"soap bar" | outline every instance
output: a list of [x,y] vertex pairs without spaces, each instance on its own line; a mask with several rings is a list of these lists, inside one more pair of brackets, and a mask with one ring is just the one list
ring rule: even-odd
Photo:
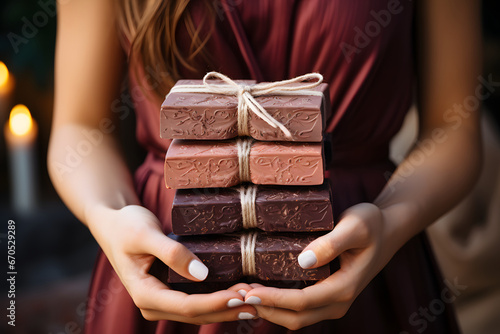
[[[294,186],[256,186],[254,213],[256,228],[268,232],[305,232],[328,231],[333,229],[333,216],[329,183],[325,181],[323,185],[306,187]],[[245,185],[244,189],[240,187],[203,189],[180,189],[176,191],[172,209],[172,231],[178,235],[221,234],[235,232],[244,229],[240,191],[245,191],[252,185]],[[244,205],[250,205],[246,201]]]
[[[161,107],[160,115],[161,137],[171,139],[221,140],[234,138],[238,136],[238,123],[237,111],[238,101],[237,96],[224,95],[212,93],[197,93],[171,92],[166,97]],[[249,119],[248,124],[250,136],[261,141],[286,141],[309,142],[321,142],[326,122],[330,118],[331,110],[327,83],[323,83],[309,90],[322,92],[324,96],[312,95],[272,95],[256,96],[255,100],[275,119],[284,125],[291,133],[290,139],[279,129],[273,127],[250,110],[248,114]],[[203,80],[181,80],[175,85],[199,85],[203,87]],[[249,85],[255,82],[246,80],[244,84]],[[296,86],[301,84],[293,83],[288,86]]]
[[[181,243],[194,253],[210,269],[207,278],[201,283],[220,282],[232,282],[247,278],[263,281],[317,281],[327,278],[331,273],[329,264],[313,269],[303,269],[298,265],[297,257],[308,244],[321,235],[317,233],[257,233],[254,252],[255,258],[255,275],[245,275],[243,271],[241,245],[241,239],[242,233],[219,235],[181,236],[168,235]],[[175,283],[192,282],[157,260],[155,264],[155,269],[160,279],[166,283]]]
[[[240,176],[240,169],[237,144],[237,140],[213,141],[181,140],[176,138],[171,144],[166,155],[164,167],[164,176],[166,187],[174,189],[229,187],[237,185],[243,181]],[[281,185],[297,185],[306,186],[322,184],[324,180],[323,143],[269,142],[263,142],[253,141],[247,160],[250,171],[250,181],[254,184]]]

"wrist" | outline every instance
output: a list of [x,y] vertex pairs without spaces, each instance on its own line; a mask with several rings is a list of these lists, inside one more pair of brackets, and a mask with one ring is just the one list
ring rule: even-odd
[[87,226],[94,238],[98,239],[98,229],[103,227],[104,223],[112,221],[112,215],[118,211],[118,210],[109,206],[102,204],[97,204],[93,203],[86,206],[84,213],[85,225]]
[[419,211],[418,206],[414,203],[398,203],[380,209],[385,223],[385,228],[386,240],[391,240],[391,244],[395,245],[397,250],[400,248],[409,240],[423,229],[419,223]]

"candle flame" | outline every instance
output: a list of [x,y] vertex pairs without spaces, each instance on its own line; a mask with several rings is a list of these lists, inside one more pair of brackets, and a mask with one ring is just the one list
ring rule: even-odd
[[13,107],[10,114],[9,121],[9,127],[12,133],[18,136],[22,136],[27,134],[32,129],[33,125],[33,121],[29,109],[24,105],[20,104]]
[[9,78],[9,73],[8,69],[4,63],[0,61],[0,87],[7,85]]

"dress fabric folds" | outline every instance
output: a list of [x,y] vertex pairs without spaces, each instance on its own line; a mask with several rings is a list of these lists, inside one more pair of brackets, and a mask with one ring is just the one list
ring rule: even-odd
[[[389,142],[399,129],[412,102],[415,79],[413,33],[415,1],[373,0],[221,0],[208,3],[214,7],[215,26],[204,49],[211,60],[205,71],[216,70],[234,79],[254,79],[258,81],[278,81],[311,72],[321,72],[329,86],[333,115],[326,125],[333,155],[326,174],[332,185],[334,210],[337,219],[344,210],[357,203],[373,201],[383,188],[395,167],[388,157]],[[458,333],[451,305],[442,299],[443,291],[450,291],[441,278],[424,232],[408,242],[362,292],[344,317],[336,320],[326,320],[297,331],[292,331],[261,319],[239,321],[198,326],[170,321],[149,322],[143,318],[102,252],[97,259],[90,288],[85,325],[86,333],[132,333],[183,334],[250,333],[267,334],[296,333],[397,333],[420,333],[433,334]],[[170,142],[159,137],[159,119],[160,99],[141,97],[135,88],[134,98],[137,122],[136,138],[148,151],[147,158],[135,173],[136,188],[144,206],[157,215],[166,233],[171,231],[171,206],[175,191],[165,189],[163,178],[163,158]],[[201,0],[192,0],[188,9],[195,23],[202,21],[207,9]],[[188,33],[180,27],[177,42],[181,49],[189,50],[190,42]],[[180,69],[185,78],[201,78],[204,73],[195,73]],[[145,76],[155,76],[154,69],[141,69]],[[131,90],[138,84],[131,75]],[[135,72],[132,64],[128,72]]]

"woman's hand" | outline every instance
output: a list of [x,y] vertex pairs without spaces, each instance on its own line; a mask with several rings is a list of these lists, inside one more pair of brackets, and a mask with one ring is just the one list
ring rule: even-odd
[[153,261],[157,258],[181,275],[193,281],[201,281],[205,279],[208,273],[208,268],[191,252],[181,244],[165,236],[160,227],[159,220],[148,210],[138,205],[130,205],[118,210],[113,210],[105,208],[97,208],[88,214],[88,226],[108,258],[119,277],[144,317],[148,320],[172,320],[195,324],[202,324],[252,318],[256,314],[256,310],[251,306],[243,303],[243,290],[248,291],[252,288],[244,283],[235,285],[229,289],[209,294],[197,294],[189,295],[182,292],[171,290],[156,278],[148,273]]
[[298,258],[300,265],[304,268],[314,268],[328,263],[337,257],[340,261],[340,269],[326,279],[312,286],[301,289],[282,289],[267,287],[257,284],[251,284],[253,290],[249,291],[245,299],[247,303],[255,305],[259,317],[288,328],[294,330],[310,325],[323,320],[340,318],[346,313],[353,302],[358,295],[387,263],[399,247],[390,242],[388,230],[382,211],[374,204],[362,203],[354,206],[347,210],[335,228],[329,233],[317,239],[307,246]]

